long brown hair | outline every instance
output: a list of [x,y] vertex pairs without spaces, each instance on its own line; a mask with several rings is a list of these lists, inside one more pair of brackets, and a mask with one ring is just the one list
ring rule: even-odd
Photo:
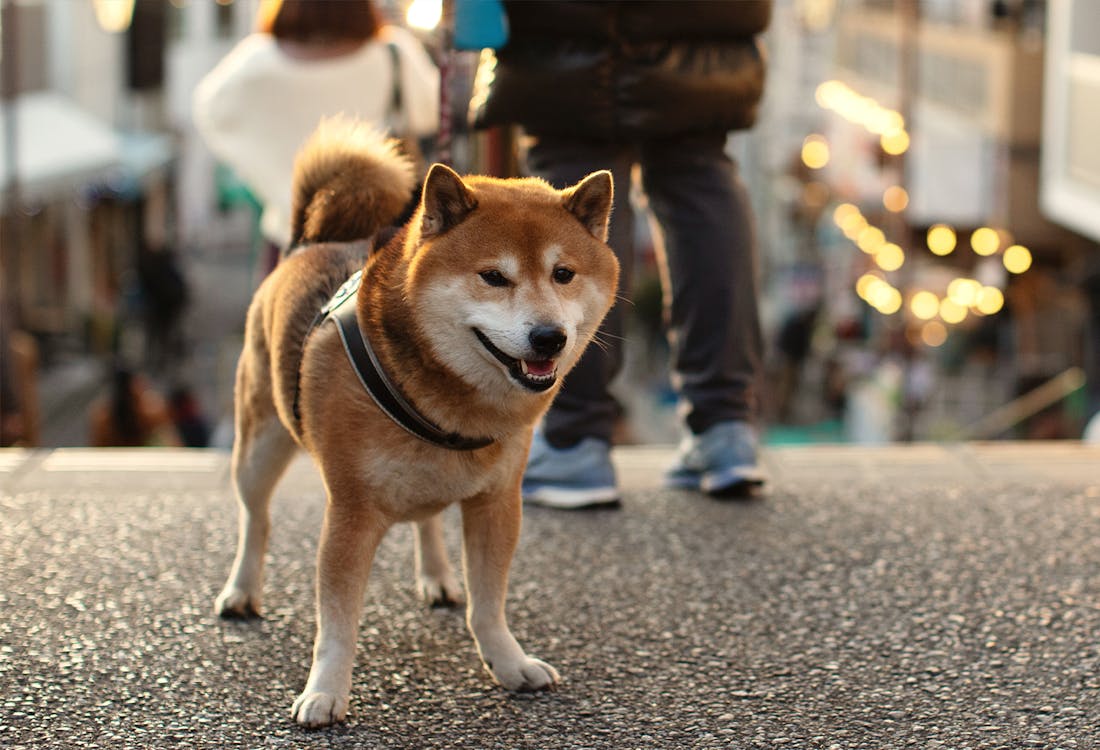
[[279,41],[305,42],[356,41],[364,42],[376,36],[383,24],[382,18],[371,0],[268,0],[261,8],[258,19],[258,30],[272,35]]

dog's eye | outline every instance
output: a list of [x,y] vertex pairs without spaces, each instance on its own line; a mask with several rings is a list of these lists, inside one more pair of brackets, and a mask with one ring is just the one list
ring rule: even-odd
[[557,283],[562,284],[567,284],[571,282],[575,276],[575,272],[568,268],[560,267],[555,269],[552,275],[553,280]]
[[508,285],[509,283],[508,279],[498,270],[489,270],[485,271],[479,272],[479,276],[489,285],[495,287],[503,287]]

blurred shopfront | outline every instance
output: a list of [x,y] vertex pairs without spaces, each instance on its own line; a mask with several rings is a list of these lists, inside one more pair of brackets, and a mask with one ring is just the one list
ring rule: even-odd
[[[88,363],[86,379],[99,379],[98,362],[107,363],[117,354],[127,319],[142,317],[139,286],[150,252],[167,258],[172,245],[175,141],[162,125],[157,99],[163,75],[164,13],[160,2],[139,2],[128,9],[126,30],[104,27],[93,3],[4,1],[0,7],[3,33],[0,111],[0,287],[5,328],[34,343],[35,377],[71,362]],[[43,402],[57,396],[49,387],[37,389]],[[37,403],[25,408],[38,412]]]
[[[798,29],[777,34],[780,45],[809,40],[819,55],[787,70],[786,97],[813,96],[813,104],[789,119],[802,129],[788,136],[787,151],[795,153],[782,176],[790,186],[766,196],[789,206],[790,226],[779,227],[769,282],[780,330],[801,313],[803,295],[785,279],[806,277],[806,267],[819,269],[821,291],[806,379],[799,384],[807,405],[799,412],[780,395],[776,419],[810,423],[831,416],[843,419],[846,438],[863,442],[915,439],[1077,437],[1091,411],[1085,393],[1099,373],[1085,374],[1096,330],[1090,330],[1089,269],[1095,267],[1098,235],[1048,209],[1041,180],[1052,146],[1049,112],[1044,122],[1044,68],[1050,77],[1049,23],[1073,3],[868,1],[843,3],[803,2],[786,5],[787,20]],[[832,415],[825,407],[840,378],[844,393]],[[1100,194],[1092,192],[1092,216],[1100,215]],[[1070,160],[1077,175],[1091,157]],[[778,345],[776,362],[787,361]]]

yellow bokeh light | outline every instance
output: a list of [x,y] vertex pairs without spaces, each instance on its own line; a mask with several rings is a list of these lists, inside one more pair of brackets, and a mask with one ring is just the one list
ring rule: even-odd
[[804,164],[811,169],[820,169],[828,164],[830,153],[828,144],[822,136],[814,134],[806,137],[802,146],[801,157]]
[[857,294],[862,300],[868,300],[872,290],[876,285],[886,283],[879,277],[870,273],[864,273],[857,281],[855,286]]
[[929,320],[937,315],[940,305],[939,299],[934,293],[927,291],[919,291],[912,296],[909,304],[910,310],[915,317],[922,320]]
[[1010,273],[1021,274],[1030,268],[1032,261],[1032,257],[1030,251],[1025,247],[1021,245],[1012,245],[1005,250],[1002,260],[1005,267]]
[[988,227],[980,227],[973,232],[970,239],[971,246],[975,253],[982,256],[986,256],[993,255],[999,249],[1000,239],[996,231]]
[[929,228],[926,239],[929,250],[935,254],[941,256],[949,255],[955,248],[957,239],[954,230],[949,226],[942,224],[936,224]]
[[982,286],[979,282],[973,279],[960,277],[955,279],[950,282],[947,288],[947,296],[957,304],[963,307],[968,307],[976,302]]
[[856,279],[856,293],[860,299],[867,299],[870,295],[872,287],[878,284],[884,284],[883,280],[874,274],[865,274]]
[[846,237],[854,241],[859,235],[868,225],[865,218],[858,213],[845,217],[841,225],[841,228]]
[[904,188],[895,185],[887,188],[884,192],[883,197],[883,204],[886,209],[891,212],[896,213],[903,211],[907,208],[909,201],[909,196],[907,192]]
[[886,271],[895,271],[903,265],[905,258],[904,252],[901,247],[894,243],[885,243],[878,251],[875,255],[875,261],[878,266]]
[[842,104],[840,112],[846,118],[854,122],[862,124],[868,121],[875,111],[877,104],[872,98],[856,95],[845,100]]
[[901,308],[903,300],[900,291],[884,282],[876,291],[872,303],[879,312],[886,315],[894,314]]
[[834,222],[839,226],[843,226],[845,221],[853,217],[860,215],[859,209],[854,205],[850,203],[840,203],[834,210],[833,214]]
[[814,99],[821,108],[832,110],[850,122],[860,124],[872,134],[880,136],[880,142],[887,153],[896,155],[904,153],[909,148],[909,136],[905,129],[905,118],[901,113],[882,106],[873,98],[861,95],[842,82],[835,80],[821,82],[815,90]]
[[981,289],[975,304],[976,308],[983,314],[990,315],[997,313],[1003,308],[1004,302],[1004,296],[1002,292],[995,287],[986,286]]
[[406,12],[406,23],[413,28],[425,31],[434,30],[440,23],[442,16],[442,0],[413,0]]
[[872,307],[879,309],[888,301],[895,290],[888,282],[883,282],[873,286],[869,291],[869,295],[867,301]]
[[879,106],[876,106],[867,113],[865,122],[863,123],[867,130],[873,134],[880,135],[900,129],[892,115],[897,114]]
[[903,129],[882,134],[880,142],[882,148],[887,154],[894,155],[899,155],[903,154],[908,150],[910,143],[910,139],[908,133]]
[[947,335],[946,327],[938,321],[930,321],[921,328],[921,340],[927,345],[933,347],[937,347],[941,345],[946,341]]
[[879,250],[886,242],[885,236],[881,229],[871,226],[866,226],[858,235],[856,241],[859,248],[864,252],[872,255],[878,252]]
[[134,11],[135,0],[98,0],[93,4],[96,20],[103,31],[110,33],[117,33],[126,31],[130,28]]
[[950,324],[955,324],[960,322],[966,318],[968,312],[966,307],[959,304],[949,297],[940,301],[939,314],[943,321]]
[[842,83],[835,80],[830,80],[824,82],[818,86],[815,92],[815,99],[821,107],[830,109],[835,107],[837,102],[846,95],[847,87]]

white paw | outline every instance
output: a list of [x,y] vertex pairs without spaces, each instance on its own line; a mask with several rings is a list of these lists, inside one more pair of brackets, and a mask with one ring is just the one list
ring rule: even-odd
[[215,601],[215,611],[218,616],[225,618],[252,618],[261,616],[261,603],[259,594],[252,594],[228,583]]
[[486,662],[485,666],[496,680],[506,689],[517,692],[527,692],[548,689],[552,689],[561,680],[558,672],[550,665],[540,660],[524,656],[512,662],[493,664]]
[[322,692],[314,692],[307,689],[295,701],[292,708],[292,714],[296,722],[304,727],[315,728],[327,726],[345,719],[349,703],[348,698]]
[[422,575],[418,579],[418,587],[421,596],[426,603],[433,607],[452,607],[463,604],[465,600],[463,591],[461,586],[453,575],[448,575],[441,577]]

